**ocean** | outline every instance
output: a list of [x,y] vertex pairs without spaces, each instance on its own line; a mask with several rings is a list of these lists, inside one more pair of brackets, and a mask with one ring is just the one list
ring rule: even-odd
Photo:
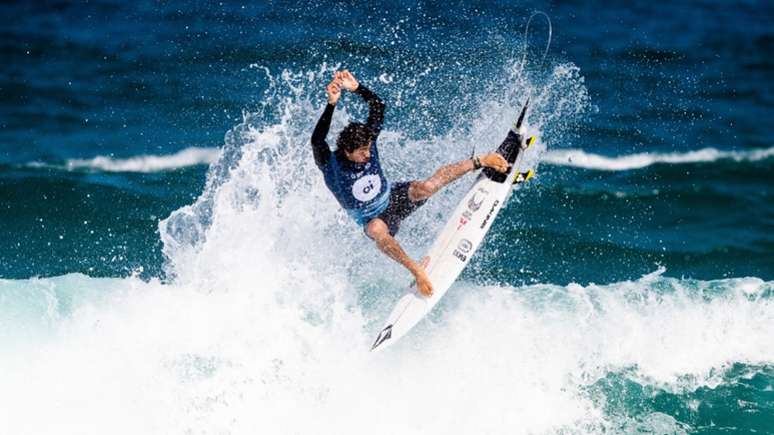
[[[387,434],[774,434],[774,122],[774,6],[764,1],[621,2],[165,2],[95,1],[3,2],[0,29],[0,379],[0,434],[129,434],[364,433]],[[386,176],[393,181],[425,178],[439,166],[496,148],[529,97],[528,131],[539,138],[526,157],[537,176],[512,195],[470,264],[431,315],[396,345],[377,355],[367,351],[390,310],[412,279],[407,271],[384,256],[338,206],[313,161],[309,138],[326,102],[325,87],[334,71],[345,68],[384,99],[388,109],[378,145]],[[475,177],[469,174],[432,198],[403,224],[397,239],[413,258],[421,257]],[[365,119],[367,109],[360,98],[345,92],[335,111],[329,144],[348,121]],[[539,9],[552,18],[535,17],[525,39],[525,22]]]

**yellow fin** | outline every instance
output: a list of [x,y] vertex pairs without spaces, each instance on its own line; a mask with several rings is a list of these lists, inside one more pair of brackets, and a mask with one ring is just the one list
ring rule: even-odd
[[517,174],[514,180],[513,184],[517,184],[526,182],[527,181],[534,176],[535,172],[532,168],[526,172],[522,172]]

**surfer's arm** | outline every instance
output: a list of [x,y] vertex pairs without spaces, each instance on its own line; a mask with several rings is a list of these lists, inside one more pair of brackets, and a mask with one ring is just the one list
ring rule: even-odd
[[361,96],[367,103],[369,108],[369,113],[366,124],[372,133],[372,140],[376,139],[380,132],[383,124],[385,105],[382,99],[365,86],[359,85],[354,92]]
[[311,140],[315,162],[318,166],[324,166],[330,158],[331,154],[330,148],[326,141],[326,138],[330,128],[333,113],[340,94],[340,81],[335,78],[327,87],[328,103],[323,113],[317,123],[313,132]]
[[369,114],[366,123],[372,134],[371,139],[374,141],[379,134],[383,125],[385,105],[382,99],[369,89],[358,82],[352,74],[347,69],[336,74],[336,78],[341,80],[341,86],[348,90],[361,96],[367,102],[369,109]]
[[313,133],[311,141],[315,163],[319,166],[324,166],[329,160],[331,153],[329,146],[325,139],[329,130],[335,105],[328,104],[325,109],[322,115],[318,121]]

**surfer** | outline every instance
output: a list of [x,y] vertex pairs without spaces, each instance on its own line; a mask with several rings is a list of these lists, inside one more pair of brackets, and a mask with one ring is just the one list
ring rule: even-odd
[[[323,173],[325,182],[339,203],[356,223],[363,226],[365,232],[382,252],[408,269],[416,279],[416,287],[422,295],[431,296],[433,289],[422,265],[409,257],[395,239],[401,222],[419,207],[431,196],[445,186],[468,172],[486,167],[505,173],[509,168],[508,162],[498,153],[490,153],[443,166],[427,179],[389,184],[381,168],[376,140],[382,128],[385,104],[377,95],[356,80],[348,70],[335,72],[333,79],[327,86],[328,103],[313,132],[311,140],[315,162]],[[366,123],[353,122],[345,127],[336,140],[337,149],[332,153],[326,140],[335,107],[343,89],[358,94],[365,100],[369,108],[369,113]]]

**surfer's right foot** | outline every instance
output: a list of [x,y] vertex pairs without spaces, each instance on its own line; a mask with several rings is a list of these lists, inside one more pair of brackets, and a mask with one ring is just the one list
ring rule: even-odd
[[416,287],[420,294],[426,297],[431,297],[433,293],[432,285],[429,279],[425,273],[421,272],[422,273],[416,275]]
[[433,292],[432,285],[424,270],[427,266],[429,262],[429,257],[426,256],[422,258],[419,264],[420,267],[413,271],[415,278],[416,288],[423,296],[428,297],[432,296]]

